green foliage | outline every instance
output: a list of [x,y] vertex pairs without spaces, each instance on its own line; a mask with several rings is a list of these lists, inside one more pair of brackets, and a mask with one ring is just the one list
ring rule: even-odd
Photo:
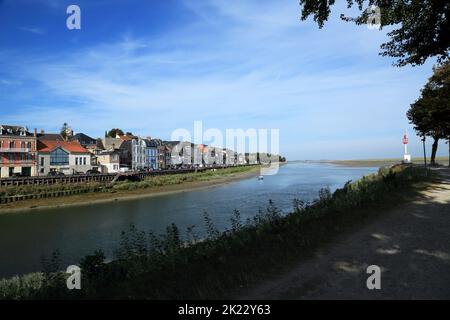
[[216,170],[209,170],[198,172],[174,174],[147,177],[144,181],[136,182],[125,181],[116,183],[112,187],[100,182],[72,183],[57,183],[50,185],[12,185],[0,188],[0,204],[12,201],[58,197],[74,195],[82,193],[105,192],[114,193],[120,191],[128,191],[180,184],[187,182],[206,181],[227,177],[252,170],[255,167],[245,166],[240,167],[233,167]]
[[[446,1],[423,1],[419,0],[403,1],[368,0],[347,0],[348,8],[357,7],[361,14],[355,18],[347,17],[341,14],[341,18],[345,21],[350,21],[360,25],[366,23],[368,16],[366,9],[372,5],[379,6],[381,13],[381,27],[393,26],[393,30],[388,33],[390,40],[380,46],[383,51],[379,55],[397,58],[396,66],[415,65],[422,65],[428,58],[436,56],[440,63],[448,59],[450,40],[448,36],[450,32],[450,4]],[[302,8],[301,19],[305,20],[311,15],[321,29],[331,13],[331,7],[335,4],[335,0],[299,0]]]
[[220,236],[220,232],[218,230],[214,225],[211,219],[206,211],[205,210],[203,215],[206,228],[206,230],[208,238],[213,240],[218,238]]
[[67,137],[67,131],[69,128],[68,124],[66,123],[65,122],[60,130],[60,134],[65,140]]
[[[38,297],[76,298],[187,299],[223,298],[240,285],[247,285],[264,276],[271,270],[300,257],[307,257],[320,246],[331,241],[344,230],[351,228],[371,215],[376,216],[377,212],[370,209],[385,206],[392,202],[398,202],[401,194],[416,182],[428,179],[423,169],[414,167],[397,166],[388,169],[383,167],[377,174],[372,174],[354,182],[348,181],[343,188],[337,190],[332,194],[328,188],[322,189],[315,201],[307,203],[298,199],[294,201],[294,212],[284,215],[271,200],[265,210],[261,210],[253,220],[242,223],[239,211],[235,210],[231,220],[231,230],[220,233],[215,227],[207,213],[204,214],[206,236],[202,241],[191,235],[192,242],[184,242],[177,227],[173,224],[168,227],[165,234],[157,236],[152,232],[139,231],[134,225],[122,234],[119,246],[115,253],[116,259],[109,263],[105,263],[103,252],[97,252],[82,259],[81,265],[83,272],[83,290],[77,295],[55,287],[56,282],[63,288],[60,281],[48,281],[44,279],[55,279],[49,273],[58,273],[58,254],[52,258],[45,269],[42,285],[29,281],[20,282],[17,278],[0,282],[0,296],[7,298],[26,298],[33,295],[28,288],[37,288]],[[188,235],[193,233],[194,225],[188,229]]]
[[90,182],[88,183],[57,183],[49,185],[12,185],[5,187],[0,187],[0,198],[14,196],[36,196],[35,198],[40,195],[50,195],[51,193],[64,192],[74,191],[79,190],[83,190],[91,192],[100,191],[101,187],[105,185],[97,182]]
[[42,290],[44,278],[42,273],[34,273],[21,276],[16,276],[10,279],[0,279],[0,300],[11,300],[28,299],[34,297],[39,290]]
[[240,210],[235,209],[231,218],[230,217],[231,227],[231,231],[235,233],[241,231],[243,227],[241,220]]
[[439,139],[446,139],[450,140],[450,62],[433,69],[434,72],[423,89],[420,98],[413,103],[407,113],[408,120],[414,125],[414,128],[419,135],[424,138],[427,136],[432,137],[434,140],[432,151],[431,163],[434,164],[437,151],[438,143]]
[[118,135],[123,136],[124,134],[124,133],[121,129],[117,128],[115,128],[111,129],[111,130],[107,132],[107,137],[114,138],[118,137],[116,136]]

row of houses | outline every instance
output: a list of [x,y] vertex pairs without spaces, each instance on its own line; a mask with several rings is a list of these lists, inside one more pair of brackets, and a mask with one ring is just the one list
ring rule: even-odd
[[249,163],[249,159],[244,155],[240,155],[230,150],[213,148],[203,145],[195,145],[191,142],[171,141],[164,141],[160,139],[144,138],[129,134],[95,139],[83,133],[74,134],[70,127],[62,134],[47,133],[42,130],[30,132],[27,128],[22,126],[0,125],[0,178],[19,176],[44,176],[55,173],[68,175],[88,173],[92,171],[104,173],[116,173],[129,170],[139,171],[162,170],[190,166],[213,166],[217,164],[242,164]]

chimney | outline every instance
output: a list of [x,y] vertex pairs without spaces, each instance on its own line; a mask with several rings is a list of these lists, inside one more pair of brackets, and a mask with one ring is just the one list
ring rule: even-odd
[[44,129],[41,128],[40,131],[40,132],[43,136],[44,132]]
[[34,128],[34,137],[38,136],[37,135],[37,130],[38,129]]

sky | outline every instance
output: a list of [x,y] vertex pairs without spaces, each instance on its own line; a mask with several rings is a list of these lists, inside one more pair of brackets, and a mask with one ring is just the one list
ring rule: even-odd
[[[339,18],[340,13],[353,14],[343,6],[336,6],[329,20],[321,30],[311,19],[300,21],[300,7],[297,0],[246,0],[240,1],[214,0],[0,0],[0,123],[20,125],[57,133],[65,121],[76,131],[101,138],[106,130],[117,127],[139,135],[170,139],[174,129],[184,128],[193,131],[194,121],[202,121],[204,129],[279,129],[281,153],[289,159],[358,159],[403,157],[402,137],[406,129],[410,137],[410,151],[413,156],[422,156],[422,144],[404,114],[420,94],[420,90],[432,73],[433,59],[418,67],[393,67],[393,59],[379,56],[380,44],[387,40],[386,30],[376,30],[343,22]],[[81,10],[81,30],[69,30],[66,26],[67,6],[77,4]],[[448,155],[448,147],[442,140],[439,155]]]

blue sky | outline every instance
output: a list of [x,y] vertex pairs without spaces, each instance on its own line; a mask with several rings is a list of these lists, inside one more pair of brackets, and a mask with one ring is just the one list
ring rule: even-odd
[[[1,123],[16,124],[55,132],[67,121],[76,132],[84,132],[93,136],[102,136],[107,128],[117,127],[138,134],[169,139],[173,129],[180,128],[193,129],[194,120],[202,120],[204,128],[253,128],[280,128],[280,150],[290,159],[352,159],[401,157],[403,150],[401,139],[405,129],[409,131],[413,156],[421,156],[421,145],[404,115],[432,72],[433,60],[420,67],[393,68],[391,59],[378,56],[380,44],[386,40],[385,31],[378,31],[340,21],[339,14],[346,11],[345,7],[336,7],[332,17],[321,31],[312,21],[301,22],[298,1],[166,0],[162,1],[112,0],[67,1],[63,0],[0,0],[0,95]],[[66,7],[75,3],[81,7],[81,30],[67,30],[66,25]],[[446,155],[447,146],[441,143],[440,154]]]

